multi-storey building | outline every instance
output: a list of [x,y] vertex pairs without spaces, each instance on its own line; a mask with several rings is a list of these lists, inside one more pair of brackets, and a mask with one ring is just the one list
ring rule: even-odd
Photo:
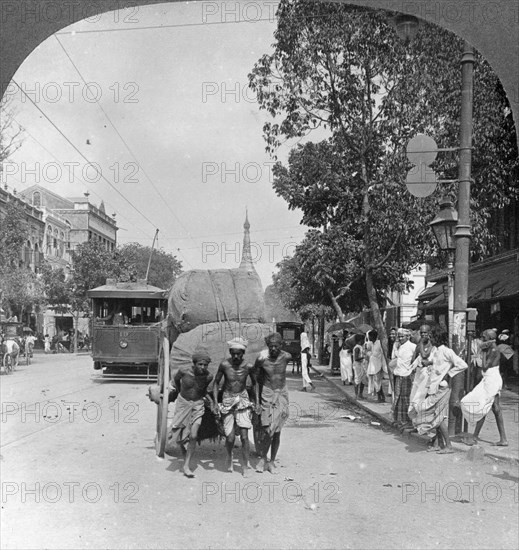
[[[78,244],[93,240],[99,241],[109,250],[114,250],[117,240],[117,228],[115,217],[106,215],[103,201],[98,207],[89,202],[89,193],[79,198],[65,198],[50,191],[39,185],[34,185],[24,190],[21,194],[29,203],[43,210],[54,219],[49,218],[46,230],[50,236],[51,231],[58,247],[54,247],[54,240],[51,240],[50,255],[54,252],[53,248],[57,248],[57,257],[69,259],[68,255]],[[64,221],[68,228],[62,225]]]
[[14,201],[24,208],[26,222],[28,223],[29,234],[23,247],[20,251],[20,266],[25,266],[37,273],[43,260],[45,237],[45,224],[41,210],[27,203],[24,199],[22,195],[15,192],[9,192],[6,185],[4,188],[0,188],[0,217],[4,214],[8,201]]
[[[71,253],[79,244],[92,240],[100,241],[107,250],[113,250],[116,246],[117,228],[115,216],[110,217],[106,214],[103,202],[98,207],[89,202],[89,193],[79,198],[69,198],[63,197],[39,185],[33,185],[18,194],[28,211],[37,212],[42,226],[41,237],[37,247],[40,252],[39,266],[45,258],[53,268],[63,268],[67,276],[70,272]],[[37,327],[38,332],[47,333],[51,336],[62,331],[73,329],[73,317],[71,313],[64,313],[51,306],[43,313],[38,316]],[[86,323],[82,323],[78,330],[84,330]]]

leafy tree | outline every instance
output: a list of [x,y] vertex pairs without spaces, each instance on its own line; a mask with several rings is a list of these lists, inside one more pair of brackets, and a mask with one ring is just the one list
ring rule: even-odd
[[2,274],[0,283],[3,291],[3,305],[5,309],[18,317],[19,321],[26,319],[33,307],[36,308],[44,303],[44,294],[43,285],[34,272],[24,267],[13,267]]
[[65,313],[70,310],[71,300],[71,291],[70,286],[67,282],[65,273],[62,268],[53,269],[51,265],[46,261],[41,268],[41,279],[43,284],[46,300],[50,307],[59,313]]
[[294,256],[285,258],[277,264],[278,272],[273,275],[274,289],[279,301],[287,308],[297,312],[303,322],[311,322],[313,338],[316,324],[317,322],[319,340],[318,353],[320,363],[323,359],[325,321],[335,318],[333,309],[326,305],[327,297],[308,275],[304,274],[299,263],[300,258],[297,249]]
[[[291,151],[287,167],[277,163],[274,168],[274,189],[289,203],[289,208],[302,210],[304,223],[313,228],[296,254],[301,273],[315,278],[316,292],[311,299],[325,293],[339,312],[339,300],[352,303],[351,289],[362,279],[362,301],[369,302],[374,322],[386,348],[386,339],[380,308],[383,290],[406,287],[406,275],[414,266],[430,257],[435,245],[428,224],[437,211],[439,196],[450,187],[440,185],[440,192],[427,199],[415,199],[402,184],[409,167],[404,146],[417,132],[433,135],[441,147],[456,145],[461,95],[459,61],[462,43],[457,37],[431,25],[423,25],[417,38],[409,48],[401,43],[382,14],[332,3],[321,3],[308,0],[281,0],[273,53],[262,56],[248,77],[261,105],[275,120],[263,125],[267,149],[273,156],[282,142],[294,138],[301,139],[318,128],[328,136],[319,143],[299,145]],[[482,130],[487,123],[495,127],[503,122],[506,112],[502,100],[496,108],[496,78],[483,60],[478,59],[476,90],[481,90],[475,101],[485,113],[475,126]],[[507,201],[504,191],[511,185],[504,177],[517,163],[512,152],[494,176],[494,192]],[[494,206],[495,200],[476,188],[473,201],[477,206],[480,219]],[[441,158],[436,168],[443,173],[449,173],[449,158]],[[476,146],[485,142],[475,139]],[[497,131],[486,135],[502,135]]]
[[35,274],[26,267],[20,267],[20,254],[29,236],[29,227],[23,207],[18,201],[8,200],[4,213],[0,213],[0,273],[1,305],[4,310],[17,316],[20,321],[29,314],[32,306],[36,307],[43,302],[43,289]]
[[148,246],[144,246],[138,243],[127,243],[119,249],[120,256],[125,263],[129,265],[133,277],[141,279],[145,278],[151,253],[151,261],[148,279],[149,284],[168,290],[182,270],[182,264],[175,256],[162,250],[153,250]]
[[6,208],[4,213],[0,212],[0,273],[7,271],[19,265],[21,251],[29,236],[29,227],[23,207],[17,200],[9,200],[6,204]]
[[106,279],[109,278],[129,279],[129,266],[117,251],[109,251],[101,244],[97,241],[87,241],[89,242],[79,244],[71,255],[73,267],[72,276],[68,283],[72,296],[71,300],[72,306],[75,311],[88,311],[89,307],[86,292],[91,289],[106,284]]
[[267,312],[266,317],[269,322],[274,318],[278,322],[300,322],[300,316],[294,311],[286,307],[283,302],[283,298],[275,285],[270,285],[266,287],[264,296],[265,306]]

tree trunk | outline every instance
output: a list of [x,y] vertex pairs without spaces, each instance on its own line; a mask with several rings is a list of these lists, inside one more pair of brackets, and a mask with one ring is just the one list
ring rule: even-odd
[[79,311],[77,311],[75,315],[75,319],[74,336],[74,353],[77,354],[78,352],[78,333],[79,315]]
[[[366,286],[373,322],[377,331],[381,344],[385,360],[389,371],[388,344],[388,340],[386,331],[379,305],[377,299],[376,290],[373,283],[373,274],[372,269],[368,267],[366,270]],[[391,375],[389,378],[389,384],[394,395]]]
[[[373,323],[380,339],[384,357],[389,371],[388,344],[388,340],[386,330],[382,318],[373,279],[372,257],[370,245],[371,241],[369,224],[366,222],[369,218],[370,207],[368,194],[369,192],[369,183],[365,160],[363,158],[362,167],[362,174],[365,185],[362,208],[364,220],[364,242],[366,249],[365,262],[366,260],[366,273],[365,277],[366,283],[366,287]],[[389,375],[389,383],[394,397],[392,379]]]
[[324,311],[321,311],[319,315],[319,324],[318,337],[319,341],[318,356],[318,361],[320,365],[323,364],[324,346],[324,336],[325,316]]
[[333,307],[336,312],[340,322],[344,322],[345,318],[344,314],[341,308],[333,294],[330,290],[327,290],[327,293],[332,303]]

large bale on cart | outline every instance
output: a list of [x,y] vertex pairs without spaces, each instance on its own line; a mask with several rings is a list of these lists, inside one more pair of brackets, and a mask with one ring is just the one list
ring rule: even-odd
[[265,322],[265,311],[263,291],[260,278],[255,270],[237,269],[202,270],[191,270],[179,276],[174,283],[169,293],[168,304],[168,319],[178,333],[186,333],[201,325],[218,322],[261,323]]
[[233,321],[224,323],[208,323],[200,325],[189,332],[180,334],[173,344],[170,355],[170,370],[173,376],[176,371],[183,366],[187,367],[192,364],[192,355],[196,349],[202,347],[207,349],[212,360],[209,369],[212,374],[216,374],[218,366],[229,355],[227,342],[239,335],[248,341],[248,346],[244,356],[246,361],[253,363],[261,351],[266,348],[265,337],[272,332],[272,325],[261,323],[238,323]]

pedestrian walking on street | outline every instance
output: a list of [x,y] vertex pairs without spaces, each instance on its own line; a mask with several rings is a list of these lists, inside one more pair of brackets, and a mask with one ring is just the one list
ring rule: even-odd
[[497,339],[497,348],[500,353],[500,373],[503,380],[503,387],[508,390],[511,390],[508,384],[508,380],[513,374],[513,360],[514,352],[510,344],[510,331],[507,329],[502,330]]
[[389,381],[388,388],[388,396],[393,396],[392,388],[394,385],[394,379],[393,372],[396,365],[396,352],[399,345],[397,339],[397,327],[391,327],[389,332],[388,339],[388,377]]
[[476,422],[475,428],[472,440],[465,443],[472,444],[477,442],[487,414],[492,410],[494,414],[500,438],[494,446],[508,446],[504,425],[503,415],[500,406],[499,398],[503,383],[499,368],[501,353],[497,348],[496,341],[497,332],[493,329],[488,329],[483,332],[481,348],[483,353],[483,377],[480,383],[468,394],[461,401],[461,411],[466,420],[471,423]]
[[[421,363],[421,374],[425,373],[426,377],[424,393],[416,394],[409,407],[409,416],[420,435],[435,434],[429,446],[428,451],[436,451],[440,454],[449,454],[453,452],[448,430],[448,422],[450,394],[449,379],[468,368],[467,364],[448,347],[448,333],[442,330],[435,333],[431,343],[431,336],[427,330],[427,337],[421,327],[422,343],[425,336],[430,345],[430,351],[424,358],[421,354],[415,359]],[[414,379],[419,376],[418,371]]]
[[396,354],[396,364],[394,372],[395,385],[394,388],[394,420],[396,425],[402,429],[412,424],[408,415],[410,396],[413,380],[413,359],[416,345],[409,340],[410,336],[410,330],[399,327],[397,335],[400,344]]
[[353,362],[354,380],[355,394],[356,398],[363,399],[364,386],[368,384],[367,371],[365,357],[364,342],[365,338],[363,334],[355,334],[355,345],[353,349]]
[[377,396],[379,402],[385,402],[384,392],[382,386],[383,375],[387,370],[387,365],[384,356],[380,340],[378,338],[378,332],[375,330],[371,330],[367,332],[366,352],[368,383],[368,394],[372,394]]
[[415,350],[413,360],[414,378],[410,396],[410,410],[417,403],[422,401],[426,397],[429,372],[427,368],[430,363],[429,359],[431,354],[436,348],[433,344],[431,337],[431,327],[428,325],[421,325],[420,330],[421,338]]
[[303,386],[303,391],[307,391],[309,388],[314,389],[314,386],[310,379],[308,367],[310,363],[310,355],[311,357],[310,348],[311,350],[310,342],[308,336],[306,332],[302,332],[300,336],[301,356],[301,367]]
[[332,338],[332,343],[330,353],[330,368],[332,373],[336,372],[340,370],[340,363],[339,354],[340,352],[339,339],[337,335],[333,333]]
[[45,354],[47,354],[51,352],[51,339],[49,335],[50,334],[45,334],[44,341],[44,350]]
[[341,380],[344,386],[345,384],[352,385],[354,378],[353,370],[352,349],[352,340],[344,337],[342,348],[340,352],[340,362]]

